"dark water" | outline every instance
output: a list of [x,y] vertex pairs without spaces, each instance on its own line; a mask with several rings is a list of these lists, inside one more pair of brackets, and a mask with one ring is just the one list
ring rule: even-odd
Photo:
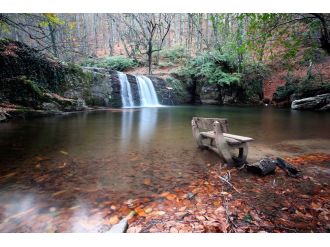
[[[193,116],[229,118],[230,133],[254,137],[257,143],[275,143],[287,140],[323,138],[330,139],[330,113],[298,112],[285,109],[275,109],[264,107],[247,107],[181,106],[175,107],[149,108],[119,111],[106,110],[72,114],[63,116],[5,123],[0,124],[0,231],[83,231],[81,227],[76,227],[75,220],[83,215],[88,218],[91,212],[100,212],[111,204],[119,204],[127,200],[164,192],[187,184],[194,179],[206,176],[207,164],[217,162],[218,158],[212,153],[198,150],[192,138],[190,121]],[[81,208],[78,214],[74,208]],[[66,213],[69,209],[75,213]]]

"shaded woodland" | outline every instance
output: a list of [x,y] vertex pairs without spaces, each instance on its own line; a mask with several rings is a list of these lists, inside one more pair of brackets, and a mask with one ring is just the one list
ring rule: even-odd
[[[317,13],[291,14],[268,13],[258,14],[233,13],[229,14],[209,13],[70,14],[52,13],[28,14],[0,14],[0,232],[107,232],[122,221],[129,232],[329,232],[330,205],[329,200],[329,133],[324,128],[330,120],[326,112],[330,110],[330,14]],[[231,156],[236,166],[226,166],[228,162],[209,152],[199,142],[200,134],[194,126],[197,146],[191,132],[191,118],[198,116],[229,118],[231,134],[218,148],[241,145],[237,156]],[[225,131],[218,128],[204,133],[204,137],[211,136],[210,145]],[[263,169],[260,164],[267,158],[269,163],[280,160],[280,169]],[[247,158],[247,145],[242,138],[252,141]],[[254,165],[254,169],[259,168],[259,176],[250,168]],[[242,143],[230,137],[241,137]],[[288,172],[288,167],[298,173]]]
[[[329,92],[329,55],[330,51],[329,30],[329,15],[320,13],[302,14],[216,14],[212,13],[202,14],[195,13],[179,14],[142,14],[0,14],[0,37],[21,42],[36,50],[54,57],[60,61],[91,67],[100,67],[140,74],[152,74],[161,76],[171,88],[175,88],[183,102],[194,103],[229,104],[235,103],[246,104],[265,102],[283,106],[291,104],[292,95],[296,95],[295,99],[307,97]],[[216,90],[216,94],[206,92]]]

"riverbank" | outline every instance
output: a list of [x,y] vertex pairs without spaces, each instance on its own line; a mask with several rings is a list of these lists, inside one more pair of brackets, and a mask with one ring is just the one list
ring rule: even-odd
[[[207,179],[194,181],[189,186],[170,192],[162,193],[155,201],[141,204],[137,209],[137,215],[128,228],[128,232],[263,232],[330,232],[329,218],[330,214],[329,196],[330,192],[328,184],[330,176],[329,169],[330,155],[319,153],[291,157],[285,159],[300,169],[303,174],[301,178],[289,178],[284,172],[277,170],[275,174],[264,177],[260,177],[235,169],[219,169],[218,165],[211,165]],[[218,177],[230,174],[230,182],[235,188],[222,182]]]

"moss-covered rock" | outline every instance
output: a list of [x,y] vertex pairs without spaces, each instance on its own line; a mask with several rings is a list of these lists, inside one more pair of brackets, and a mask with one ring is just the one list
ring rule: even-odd
[[18,76],[20,77],[15,77],[7,79],[0,79],[0,86],[1,90],[0,92],[0,96],[3,102],[8,102],[36,108],[45,100],[45,98],[41,88],[37,84],[37,83],[33,81],[28,79],[24,76]]

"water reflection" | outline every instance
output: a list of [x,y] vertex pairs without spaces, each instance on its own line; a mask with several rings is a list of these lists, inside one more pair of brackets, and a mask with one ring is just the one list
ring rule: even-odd
[[142,108],[138,110],[126,110],[121,113],[121,118],[120,143],[119,143],[121,151],[125,151],[134,143],[139,146],[143,146],[149,143],[153,136],[157,125],[158,115],[158,108]]
[[121,130],[120,145],[119,143],[121,150],[125,151],[128,146],[128,145],[130,142],[132,137],[132,133],[133,119],[134,111],[132,110],[126,110],[122,112],[121,118]]
[[150,140],[154,133],[156,125],[157,125],[158,113],[158,108],[143,108],[139,116],[139,143],[142,144],[146,143],[146,141]]

